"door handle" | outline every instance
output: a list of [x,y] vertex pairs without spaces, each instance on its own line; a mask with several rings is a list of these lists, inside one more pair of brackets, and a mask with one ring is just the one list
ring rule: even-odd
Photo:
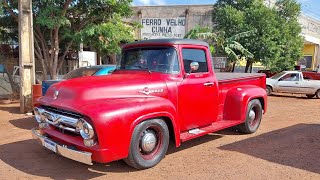
[[299,84],[297,81],[295,84]]
[[204,86],[210,86],[214,85],[214,82],[208,82],[204,83]]

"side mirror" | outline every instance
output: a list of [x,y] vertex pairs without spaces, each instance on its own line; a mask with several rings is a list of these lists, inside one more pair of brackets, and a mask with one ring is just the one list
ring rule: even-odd
[[199,66],[199,63],[194,61],[195,62],[191,62],[190,65],[190,72],[189,73],[193,72],[197,70],[198,70]]
[[196,71],[196,69],[197,71],[199,67],[199,63],[194,61],[195,62],[191,62],[190,65],[190,69],[188,73],[184,75],[184,79],[186,79],[191,73],[192,72]]

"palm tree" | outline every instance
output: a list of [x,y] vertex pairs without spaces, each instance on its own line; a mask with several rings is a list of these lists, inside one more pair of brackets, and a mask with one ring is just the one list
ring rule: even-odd
[[204,27],[196,26],[196,27],[192,29],[186,34],[184,38],[193,39],[200,39],[205,41],[209,43],[210,49],[212,54],[215,54],[215,52],[226,54],[229,60],[232,64],[232,72],[234,72],[235,65],[237,61],[238,60],[242,57],[248,58],[252,58],[254,57],[252,53],[247,49],[242,46],[238,41],[238,40],[242,38],[251,36],[251,35],[256,32],[252,31],[248,31],[240,33],[237,34],[227,38],[226,39],[225,34],[223,31],[215,32],[212,28],[208,27]]

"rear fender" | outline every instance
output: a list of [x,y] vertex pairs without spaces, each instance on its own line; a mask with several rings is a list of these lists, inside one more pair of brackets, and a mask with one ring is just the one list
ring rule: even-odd
[[227,93],[224,105],[224,109],[223,118],[225,120],[231,120],[238,121],[240,120],[244,122],[246,118],[247,104],[253,99],[259,99],[263,108],[264,112],[265,113],[267,109],[267,97],[266,92],[263,88],[255,86],[251,86],[246,86],[237,87],[230,89]]

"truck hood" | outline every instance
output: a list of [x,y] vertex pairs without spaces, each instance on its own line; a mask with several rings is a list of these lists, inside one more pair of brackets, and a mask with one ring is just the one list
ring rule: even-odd
[[62,81],[51,86],[48,90],[45,96],[39,99],[40,104],[58,106],[69,106],[71,109],[78,108],[94,101],[113,99],[121,98],[144,97],[152,97],[157,96],[166,98],[168,93],[167,87],[162,79],[160,74],[154,73],[150,74],[147,72],[138,72],[140,73],[124,74],[115,74],[104,76],[93,76],[78,78]]

